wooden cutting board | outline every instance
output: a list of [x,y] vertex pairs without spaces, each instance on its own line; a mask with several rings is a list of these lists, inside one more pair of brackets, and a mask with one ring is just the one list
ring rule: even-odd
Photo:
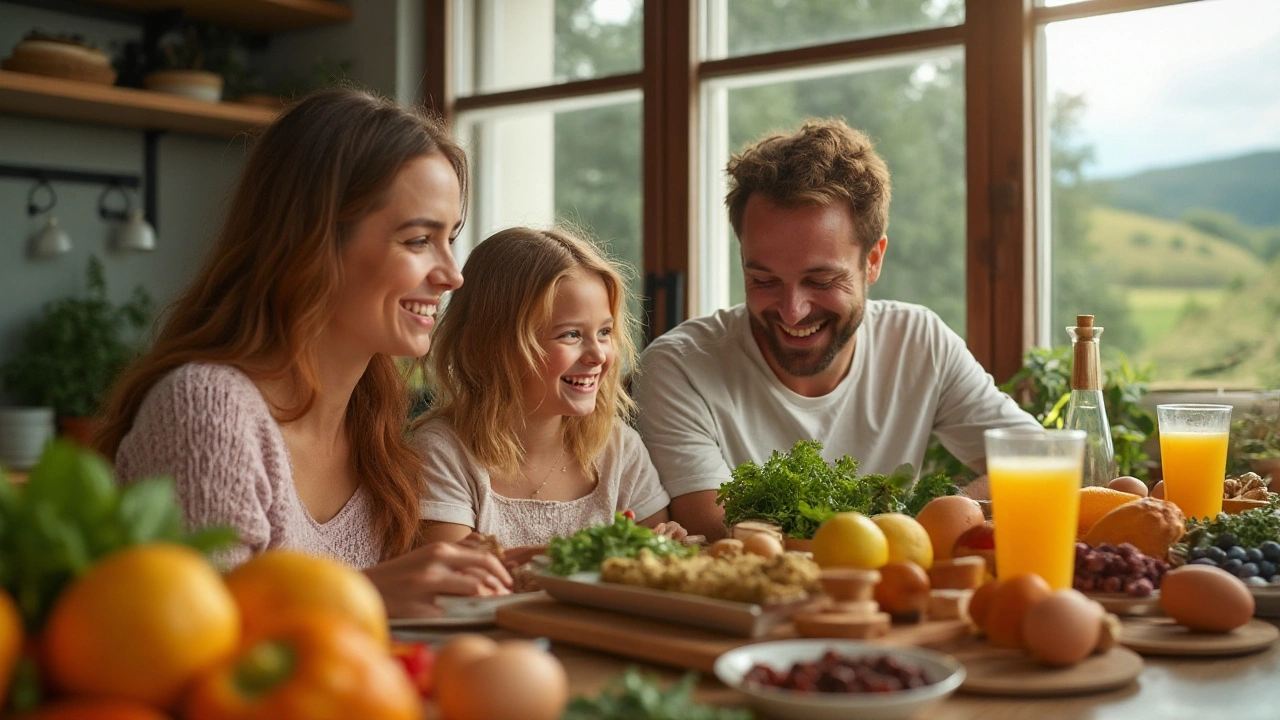
[[1075,666],[1064,668],[1051,667],[1038,663],[1022,650],[992,647],[985,640],[973,638],[933,648],[951,655],[965,665],[966,679],[959,692],[972,694],[1017,697],[1046,697],[1100,693],[1128,685],[1137,678],[1143,667],[1142,657],[1132,651],[1122,647],[1113,648],[1107,652],[1091,656]]
[[1228,633],[1211,633],[1197,632],[1177,624],[1169,618],[1150,618],[1139,620],[1127,620],[1123,623],[1120,641],[1124,646],[1144,655],[1169,656],[1224,656],[1248,654],[1264,650],[1280,639],[1280,629],[1270,623],[1256,619]]
[[[789,623],[762,637],[746,638],[597,609],[565,604],[548,598],[509,605],[497,609],[496,620],[498,627],[525,634],[546,637],[554,641],[665,665],[710,672],[717,657],[727,651],[747,644],[798,637]],[[969,629],[965,621],[953,620],[894,626],[889,634],[875,641],[900,645],[931,645],[969,636]]]

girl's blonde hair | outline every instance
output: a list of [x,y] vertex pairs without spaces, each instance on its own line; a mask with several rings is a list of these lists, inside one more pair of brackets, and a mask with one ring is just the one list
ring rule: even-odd
[[612,336],[616,359],[600,382],[595,409],[587,416],[567,418],[563,428],[566,446],[580,468],[591,475],[592,462],[607,443],[615,421],[629,421],[636,409],[621,380],[634,361],[633,319],[627,308],[625,282],[620,266],[600,253],[592,244],[561,229],[539,230],[519,226],[498,232],[476,246],[463,267],[465,282],[454,294],[438,321],[428,362],[437,395],[429,417],[447,419],[465,446],[486,469],[516,474],[526,451],[519,443],[515,427],[533,408],[525,407],[521,381],[546,363],[546,355],[538,342],[538,332],[551,318],[558,285],[576,271],[596,274],[605,284],[614,321]]

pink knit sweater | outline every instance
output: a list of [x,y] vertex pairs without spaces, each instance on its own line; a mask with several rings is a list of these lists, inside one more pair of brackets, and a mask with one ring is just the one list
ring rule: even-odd
[[362,485],[335,517],[319,524],[305,508],[294,487],[288,448],[268,405],[254,383],[240,371],[229,366],[192,363],[175,369],[150,390],[116,455],[116,472],[123,483],[158,475],[173,476],[188,526],[194,529],[224,523],[237,529],[242,544],[217,560],[231,567],[268,548],[289,548],[330,556],[362,569],[379,562],[380,546],[372,532],[371,499]]

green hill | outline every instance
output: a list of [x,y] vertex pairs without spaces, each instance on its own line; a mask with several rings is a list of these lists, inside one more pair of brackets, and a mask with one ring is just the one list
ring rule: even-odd
[[1190,210],[1198,208],[1213,210],[1229,215],[1248,225],[1262,227],[1280,224],[1280,150],[1253,153],[1238,157],[1146,171],[1122,178],[1098,181],[1099,201],[1115,207],[1167,219],[1180,220]]
[[1216,236],[1201,232],[1185,224],[1107,207],[1097,207],[1091,212],[1089,237],[1092,245],[1097,250],[1099,263],[1115,269],[1118,279],[1130,286],[1166,286],[1206,288],[1224,288],[1230,285],[1248,284],[1266,272],[1265,266],[1250,252]]

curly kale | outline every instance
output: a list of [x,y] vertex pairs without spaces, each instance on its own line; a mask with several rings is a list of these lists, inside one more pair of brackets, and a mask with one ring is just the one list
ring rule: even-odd
[[613,524],[592,526],[579,531],[570,536],[553,538],[550,542],[547,553],[552,561],[549,571],[559,575],[598,570],[605,559],[613,557],[631,558],[636,556],[641,549],[647,549],[658,556],[672,555],[687,556],[697,553],[697,548],[686,546],[668,537],[659,535],[649,528],[637,524],[622,513],[616,513]]

